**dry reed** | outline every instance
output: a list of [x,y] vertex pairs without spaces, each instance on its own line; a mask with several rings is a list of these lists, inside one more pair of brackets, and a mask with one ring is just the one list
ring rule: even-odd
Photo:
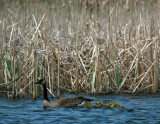
[[112,0],[101,1],[97,0],[87,0],[83,1],[79,0],[61,1],[54,0],[42,1],[26,1],[20,0],[16,2],[6,1],[1,4],[0,15],[0,28],[1,26],[0,41],[0,92],[8,97],[31,96],[35,99],[39,92],[39,88],[32,83],[41,78],[46,78],[48,81],[48,89],[50,93],[57,93],[57,97],[59,97],[60,91],[73,92],[109,93],[119,93],[123,92],[128,93],[137,93],[141,92],[146,93],[156,93],[160,90],[159,81],[160,72],[159,57],[160,48],[159,37],[159,5],[157,0],[153,1],[149,0],[145,2],[141,0],[137,1],[122,0],[118,1]]

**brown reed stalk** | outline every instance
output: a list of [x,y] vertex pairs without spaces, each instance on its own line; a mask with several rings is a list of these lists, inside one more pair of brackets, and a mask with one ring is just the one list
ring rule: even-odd
[[[68,81],[69,83],[68,75],[67,71],[64,71],[64,83],[68,89],[69,86]],[[67,70],[68,67],[66,66],[64,66],[64,70]]]
[[51,80],[50,69],[49,59],[49,55],[48,54],[50,53],[47,53],[47,63],[48,67],[46,68],[48,68],[47,72],[48,72],[47,76],[48,74],[49,84],[49,90],[52,91],[51,88],[52,88],[51,84]]
[[[28,68],[32,63],[31,57],[32,53],[32,47],[29,47],[28,50],[28,57],[29,65]],[[28,79],[28,82],[31,82],[32,79],[31,78],[32,69],[34,68],[30,68],[28,72],[28,77],[27,75]],[[32,85],[33,84],[29,83],[28,93],[28,97],[32,95]]]
[[[4,83],[3,82],[3,61],[2,54],[1,53],[3,52],[0,52],[0,84]],[[0,88],[1,90],[1,86]]]
[[33,98],[35,101],[36,97],[36,88],[34,82],[36,81],[37,77],[37,67],[35,61],[36,63],[36,58],[37,58],[35,54],[35,51],[33,51],[33,60],[31,61],[34,61],[34,65],[35,69],[33,75],[33,84],[32,82],[33,88]]
[[75,62],[75,66],[76,70],[75,75],[76,89],[77,94],[79,91],[79,87],[78,74],[79,70],[78,63],[78,52],[79,54],[78,49],[78,44],[76,40],[76,51]]
[[[17,71],[19,71],[19,75],[18,75],[19,77],[22,73],[22,62],[19,56],[18,58],[18,62],[19,66],[18,64],[19,68],[18,66],[19,70]],[[21,77],[18,81],[18,86],[17,89],[18,87],[18,92],[20,92],[21,88]],[[17,97],[20,98],[20,97],[19,93]]]
[[[4,82],[7,83],[8,82],[7,73],[7,63],[5,61],[4,66],[5,66],[4,71]],[[7,91],[7,98],[9,98],[9,86],[6,87]]]
[[[34,81],[35,81],[39,78],[37,77],[41,74],[38,74],[39,65],[38,61],[39,63],[38,58],[38,56],[35,51],[36,59],[36,64],[35,62],[36,66],[35,64],[36,68],[35,71],[35,75],[34,79],[35,77]],[[37,97],[38,93],[38,87],[35,86],[35,99]]]
[[101,86],[102,88],[101,83],[101,67],[102,69],[101,64],[100,58],[101,60],[101,54],[99,52],[98,59],[98,63],[97,76],[96,89],[96,93],[101,93]]
[[[27,80],[27,74],[26,70],[28,70],[28,66],[29,65],[25,65],[24,70],[25,71],[23,81],[22,80],[23,84],[23,89],[24,87],[25,89],[25,85],[26,86],[28,81]],[[24,61],[27,62],[26,64],[28,63],[27,55],[25,53],[24,56]],[[23,90],[23,94],[22,97],[25,98],[26,96],[26,89]]]
[[[15,90],[16,90],[15,84],[16,85],[16,82],[15,82],[15,66],[17,66],[15,65],[15,51],[13,50],[13,57],[11,62],[12,62],[11,65],[12,65],[12,81],[14,82],[12,83],[12,98],[15,99],[16,96]],[[14,49],[14,48],[13,48]]]
[[60,99],[60,90],[59,92],[60,88],[60,44],[58,44],[58,55],[57,53],[58,59],[58,67],[57,80],[57,99]]
[[93,73],[91,85],[91,93],[95,93],[95,89],[96,77],[97,70],[98,62],[98,55],[99,51],[97,47],[97,43],[95,43],[94,51],[92,57],[92,61],[94,62],[94,66],[93,70],[94,68]]
[[158,62],[158,54],[157,56],[158,52],[158,41],[156,41],[155,46],[155,53],[154,51],[155,55],[155,63],[153,67],[154,70],[153,71],[154,78],[153,81],[152,89],[152,93],[157,93],[158,85],[158,72],[157,74],[158,65],[157,60]]
[[51,89],[52,93],[54,91],[55,81],[55,70],[56,66],[56,62],[55,58],[56,60],[55,55],[53,50],[52,52],[53,55],[52,60],[51,69],[52,73],[51,71],[52,77],[51,75],[52,79],[52,85],[51,83],[52,87],[52,91]]
[[[3,67],[3,63],[2,59],[3,61],[2,54],[1,53],[3,52],[0,52],[0,91],[1,93],[3,91],[3,87],[1,85],[4,81],[2,80],[4,80],[3,75],[3,70],[4,72]],[[1,49],[1,51],[2,51],[2,50]],[[3,95],[3,94],[2,93],[2,95]]]

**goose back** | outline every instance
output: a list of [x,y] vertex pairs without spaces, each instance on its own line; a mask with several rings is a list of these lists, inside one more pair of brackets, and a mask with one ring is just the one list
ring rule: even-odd
[[44,108],[49,107],[78,107],[82,102],[89,101],[93,101],[93,99],[85,98],[82,96],[77,97],[71,98],[59,99],[51,103],[49,101],[45,100],[43,102]]

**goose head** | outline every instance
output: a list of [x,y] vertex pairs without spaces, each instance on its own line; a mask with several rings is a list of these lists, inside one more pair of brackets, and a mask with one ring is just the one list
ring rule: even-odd
[[44,101],[45,100],[49,102],[50,100],[49,101],[47,93],[46,80],[44,79],[40,79],[40,80],[34,83],[35,84],[39,84],[43,86]]
[[40,80],[34,83],[35,84],[46,85],[46,83],[45,79],[40,79]]

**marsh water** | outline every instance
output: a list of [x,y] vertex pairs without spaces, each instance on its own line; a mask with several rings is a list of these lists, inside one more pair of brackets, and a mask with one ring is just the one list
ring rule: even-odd
[[[39,98],[36,100],[29,98],[17,100],[7,99],[0,99],[0,123],[18,124],[18,123],[22,124],[23,123],[55,123],[53,124],[66,123],[70,124],[73,123],[79,123],[86,124],[93,123],[97,124],[113,123],[117,124],[130,123],[144,123],[148,124],[149,123],[153,123],[157,124],[160,123],[160,95],[90,95],[84,96],[95,99],[96,100],[91,103],[95,103],[98,101],[103,101],[104,103],[109,102],[116,102],[123,105],[125,107],[123,108],[114,108],[110,109],[102,108],[51,108],[43,109],[42,100],[42,98]],[[73,97],[76,95],[70,94],[63,94],[63,97]],[[49,100],[54,101],[52,98]]]

